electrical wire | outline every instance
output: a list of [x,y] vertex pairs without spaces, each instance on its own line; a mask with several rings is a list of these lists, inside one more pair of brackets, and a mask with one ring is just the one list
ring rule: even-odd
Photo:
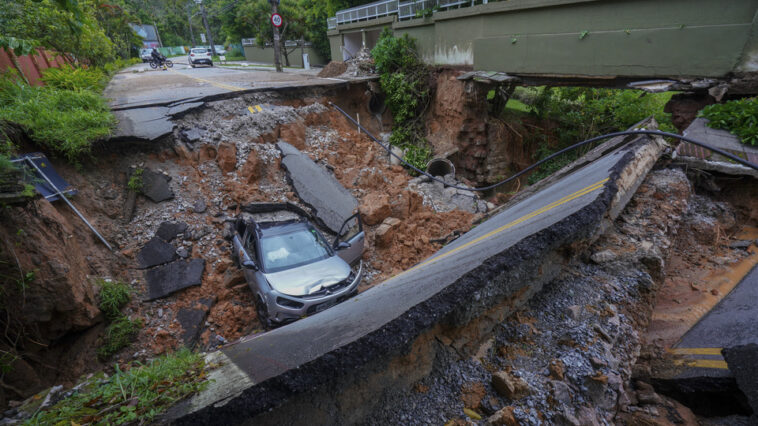
[[[651,135],[676,138],[710,150],[728,158],[745,166],[758,170],[758,166],[737,156],[717,148],[681,135],[655,130],[632,130],[615,132],[594,137],[562,149],[535,163],[504,180],[497,183],[482,187],[474,188],[452,185],[439,178],[428,173],[412,165],[396,154],[392,152],[391,148],[380,141],[374,136],[364,127],[338,106],[331,102],[329,104],[341,113],[392,156],[399,160],[400,162],[418,173],[422,174],[435,181],[456,189],[475,192],[482,191],[487,191],[505,184],[538,167],[548,161],[565,153],[585,145],[602,140],[619,136],[634,135]],[[635,140],[631,140],[622,144],[627,145]]]

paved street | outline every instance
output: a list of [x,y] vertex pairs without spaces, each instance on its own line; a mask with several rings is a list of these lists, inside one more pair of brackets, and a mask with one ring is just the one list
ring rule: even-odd
[[110,99],[110,106],[115,109],[119,109],[158,104],[164,105],[177,102],[230,92],[243,91],[254,89],[317,85],[339,84],[346,80],[331,78],[320,78],[316,76],[321,69],[304,70],[287,68],[283,73],[276,73],[273,69],[260,66],[250,67],[246,69],[228,68],[216,63],[214,67],[202,65],[191,68],[187,63],[187,57],[173,57],[174,67],[168,70],[152,70],[148,64],[139,64],[128,68],[118,73],[112,80],[104,92],[105,96]]

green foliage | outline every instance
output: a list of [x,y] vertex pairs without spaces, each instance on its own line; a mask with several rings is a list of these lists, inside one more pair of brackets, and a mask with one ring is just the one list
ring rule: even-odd
[[[403,147],[410,155],[406,154],[406,161],[415,165],[420,164],[421,159],[432,155],[423,140],[424,132],[422,116],[430,100],[429,89],[429,73],[427,67],[418,56],[415,41],[406,34],[401,37],[394,37],[390,28],[385,28],[381,34],[376,46],[372,51],[376,68],[380,75],[380,83],[386,95],[385,102],[393,114],[394,126],[390,141],[394,145]],[[419,168],[423,169],[428,159]]]
[[748,145],[758,146],[758,98],[753,97],[730,101],[720,104],[709,105],[703,109],[699,115],[708,119],[708,126],[714,128],[727,130],[740,138],[741,143]]
[[115,123],[115,119],[103,98],[90,90],[69,91],[50,87],[32,87],[8,74],[0,75],[0,122],[4,121],[16,123],[22,126],[33,141],[43,146],[75,163],[90,151],[91,143],[109,135]]
[[[401,146],[404,152],[403,159],[418,169],[425,170],[428,163],[432,157],[432,150],[426,146],[426,144],[420,146],[409,144]],[[419,175],[416,171],[411,169],[409,173],[414,176]]]
[[131,300],[131,288],[126,284],[118,281],[98,279],[95,284],[100,287],[99,300],[99,308],[108,319],[114,319],[121,316],[120,309]]
[[68,396],[47,410],[39,412],[24,424],[28,425],[49,424],[116,424],[133,423],[148,424],[172,404],[206,388],[208,383],[204,370],[205,365],[203,357],[186,349],[182,349],[174,354],[162,356],[146,364],[134,363],[125,371],[115,365],[116,372],[110,378],[93,377]]
[[86,68],[82,67],[74,68],[70,66],[65,66],[61,68],[48,68],[43,73],[42,81],[49,87],[65,90],[79,91],[80,90],[89,90],[99,92],[103,90],[107,83],[107,77],[102,70],[95,68]]
[[20,39],[15,37],[9,36],[5,36],[0,33],[0,47],[8,50],[12,50],[15,55],[19,56],[23,55],[27,55],[33,50],[34,46],[34,41],[30,40]]
[[127,186],[130,190],[140,193],[143,188],[143,184],[142,175],[145,169],[140,168],[136,168],[130,177]]
[[119,313],[120,316],[116,317],[107,327],[101,344],[97,350],[98,357],[102,360],[105,360],[123,348],[128,346],[136,335],[143,322],[139,319],[133,321]]

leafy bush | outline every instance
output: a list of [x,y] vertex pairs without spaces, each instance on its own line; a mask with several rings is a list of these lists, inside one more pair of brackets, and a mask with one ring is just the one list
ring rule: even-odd
[[120,309],[130,301],[131,297],[131,288],[126,284],[118,281],[106,280],[99,280],[95,283],[100,287],[99,300],[99,308],[108,319],[114,319],[121,316]]
[[728,101],[722,104],[718,104],[710,105],[704,108],[699,115],[708,119],[708,126],[714,128],[727,130],[740,138],[742,143],[748,145],[758,146],[758,98],[753,97],[736,100]]
[[106,328],[102,343],[97,350],[98,357],[102,360],[105,360],[123,348],[129,346],[142,324],[141,320],[131,320],[119,312],[117,317],[113,319],[111,323]]
[[143,190],[143,182],[142,175],[145,169],[140,168],[136,168],[132,173],[127,184],[128,188],[133,191],[139,193]]
[[109,135],[116,122],[115,118],[102,97],[89,90],[70,91],[49,87],[32,87],[9,74],[0,75],[0,122],[5,121],[16,123],[22,126],[33,141],[48,148],[54,153],[62,155],[70,161],[76,163],[89,152],[93,141],[103,138]]
[[[427,148],[423,137],[425,131],[422,116],[430,100],[429,88],[429,73],[427,67],[418,56],[415,41],[406,34],[401,37],[394,37],[390,29],[385,28],[372,52],[376,68],[380,75],[380,82],[382,89],[386,94],[385,101],[393,115],[394,126],[390,141],[393,145],[399,146],[411,153],[407,158],[418,161],[425,156],[431,155],[431,151]],[[416,165],[413,161],[406,159],[410,163]],[[425,167],[425,162],[419,168]]]
[[203,357],[186,349],[182,349],[174,354],[162,356],[146,364],[134,363],[125,371],[116,366],[115,374],[108,378],[98,374],[81,385],[71,394],[48,409],[35,414],[26,424],[113,424],[134,423],[147,424],[172,404],[206,388],[208,383],[204,370],[205,365]]
[[74,68],[70,66],[65,66],[61,68],[49,68],[44,71],[41,79],[49,87],[57,89],[77,91],[82,90],[90,90],[96,92],[102,91],[107,83],[107,76],[102,70],[95,68],[86,68],[82,67]]
[[[404,154],[403,159],[410,164],[419,169],[425,170],[427,163],[432,159],[432,151],[427,147],[422,145],[422,146],[408,144],[403,146]],[[409,173],[414,176],[419,174],[414,170],[410,170]]]

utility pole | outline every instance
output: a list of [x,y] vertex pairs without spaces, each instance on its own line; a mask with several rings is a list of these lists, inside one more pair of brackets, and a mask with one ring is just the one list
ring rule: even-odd
[[200,7],[203,22],[210,45],[211,51],[213,56],[216,56],[216,52],[214,43],[213,39],[208,22],[206,12],[202,2],[202,0],[195,0]]
[[188,6],[187,10],[188,14],[188,22],[190,31],[192,48],[196,45],[195,42],[193,28],[191,20],[192,19],[191,10],[191,3],[189,3]]
[[158,38],[159,45],[160,47],[164,47],[161,40],[156,22],[154,20],[153,23],[157,38]]
[[[280,57],[281,53],[280,40],[279,28],[272,23],[273,30],[274,56],[274,61],[277,72],[282,72],[281,60]],[[278,14],[278,8],[279,0],[269,0],[272,6],[272,18],[276,14]]]

